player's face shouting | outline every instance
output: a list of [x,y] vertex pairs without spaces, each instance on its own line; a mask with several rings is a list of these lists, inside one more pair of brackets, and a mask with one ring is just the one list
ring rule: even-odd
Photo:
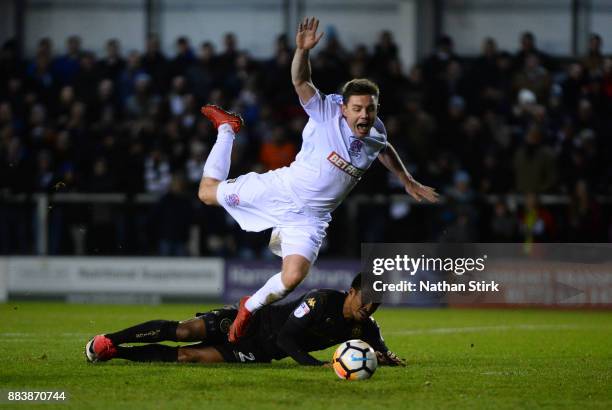
[[369,135],[370,130],[374,123],[377,115],[378,104],[376,96],[372,95],[351,95],[348,100],[347,103],[342,105],[343,114],[346,119],[349,126],[356,137],[363,138]]

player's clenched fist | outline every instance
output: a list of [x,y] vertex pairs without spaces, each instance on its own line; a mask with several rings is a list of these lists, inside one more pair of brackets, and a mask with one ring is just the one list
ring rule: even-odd
[[318,26],[320,21],[314,17],[309,18],[307,17],[300,23],[297,31],[296,38],[296,47],[299,49],[308,50],[316,46],[319,41],[322,37],[324,33],[317,33]]

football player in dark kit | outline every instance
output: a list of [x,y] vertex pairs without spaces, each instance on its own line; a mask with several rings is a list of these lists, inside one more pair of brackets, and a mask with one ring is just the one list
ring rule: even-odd
[[[195,318],[181,322],[162,320],[151,321],[116,332],[96,336],[87,343],[85,351],[88,361],[95,362],[119,359],[147,362],[155,361],[188,363],[251,362],[268,362],[290,356],[300,364],[314,366],[327,364],[311,356],[310,352],[324,349],[351,339],[360,339],[370,344],[377,354],[380,365],[405,365],[405,361],[399,358],[388,349],[381,336],[379,327],[371,316],[379,305],[362,301],[361,283],[362,275],[358,274],[354,279],[348,292],[325,289],[311,291],[294,301],[268,305],[259,310],[254,316],[246,337],[233,344],[228,341],[227,332],[237,313],[237,306],[230,306],[204,313],[198,313]],[[169,346],[155,343],[160,341],[199,342],[182,346]],[[122,345],[128,343],[150,343],[146,345],[129,347]]]

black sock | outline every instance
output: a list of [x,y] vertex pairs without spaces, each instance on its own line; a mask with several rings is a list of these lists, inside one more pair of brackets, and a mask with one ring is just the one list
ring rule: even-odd
[[115,346],[125,343],[149,343],[163,341],[177,341],[176,332],[178,325],[178,321],[154,320],[137,325],[114,333],[106,334],[106,336],[112,341]]
[[156,344],[151,344],[147,345],[130,347],[117,347],[117,353],[115,357],[132,361],[143,362],[178,362],[178,347]]

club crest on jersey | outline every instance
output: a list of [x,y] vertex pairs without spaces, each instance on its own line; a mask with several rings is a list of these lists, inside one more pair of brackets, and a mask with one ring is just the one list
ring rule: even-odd
[[237,207],[240,203],[240,199],[238,195],[234,193],[235,194],[232,194],[226,195],[224,199],[225,199],[226,204],[230,207]]
[[308,298],[306,302],[307,302],[307,303],[310,308],[314,308],[314,307],[316,303],[316,299],[314,298]]
[[220,321],[219,326],[220,330],[222,334],[227,334],[232,323],[232,322],[233,321],[228,318],[224,318]]
[[362,177],[365,172],[365,170],[358,168],[353,165],[348,161],[343,158],[337,153],[333,151],[328,155],[327,159],[335,166],[352,177],[356,178],[358,179]]
[[301,318],[310,312],[310,308],[308,306],[306,302],[302,302],[295,310],[294,312],[294,316],[298,318]]
[[350,144],[349,149],[349,155],[352,157],[359,158],[361,154],[361,150],[363,146],[364,145],[362,141],[358,139],[354,139]]

